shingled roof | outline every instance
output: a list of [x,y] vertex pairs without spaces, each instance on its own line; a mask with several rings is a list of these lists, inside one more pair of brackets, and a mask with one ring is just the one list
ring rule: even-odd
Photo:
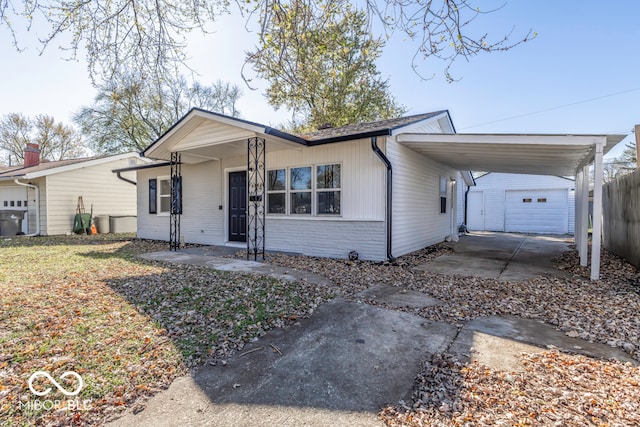
[[298,136],[310,142],[318,142],[320,141],[346,137],[389,130],[389,131],[440,115],[447,112],[445,110],[397,118],[344,126],[336,128],[327,128],[304,134]]
[[0,177],[11,177],[16,176],[16,177],[25,175],[29,173],[39,172],[55,168],[74,164],[102,158],[107,156],[92,156],[94,157],[89,157],[56,161],[44,161],[35,166],[27,167],[16,167],[5,170],[0,170]]

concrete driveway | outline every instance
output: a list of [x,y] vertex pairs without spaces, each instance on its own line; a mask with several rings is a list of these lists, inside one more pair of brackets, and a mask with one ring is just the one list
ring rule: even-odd
[[452,275],[475,276],[510,281],[520,281],[542,275],[550,275],[559,277],[566,276],[565,272],[554,268],[553,260],[566,251],[573,242],[573,236],[537,235],[527,235],[507,233],[485,232],[474,232],[460,237],[458,242],[447,244],[454,250],[453,254],[440,256],[415,269],[441,274]]

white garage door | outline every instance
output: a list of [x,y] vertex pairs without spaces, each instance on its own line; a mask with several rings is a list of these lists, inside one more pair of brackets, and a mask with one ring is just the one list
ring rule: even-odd
[[551,234],[566,234],[568,230],[568,195],[567,190],[533,190],[529,191],[513,190],[506,192],[505,219],[505,232],[512,232]]

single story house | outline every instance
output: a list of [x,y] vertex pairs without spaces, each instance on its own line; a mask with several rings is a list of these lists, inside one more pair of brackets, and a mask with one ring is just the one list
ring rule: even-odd
[[55,161],[41,161],[38,145],[30,143],[25,150],[25,165],[0,170],[0,213],[10,211],[21,212],[22,226],[21,232],[28,235],[58,235],[72,232],[78,199],[82,195],[86,213],[90,213],[93,206],[93,215],[136,216],[136,197],[135,174],[130,174],[129,178],[115,175],[111,170],[150,163],[148,159],[141,158],[137,152],[110,156],[103,156]]
[[573,234],[575,229],[575,181],[569,178],[546,175],[511,174],[491,172],[475,178],[476,186],[470,189],[467,196],[467,228],[472,231],[493,231],[544,234]]
[[166,240],[175,251],[183,242],[244,247],[256,258],[266,250],[287,251],[311,255],[345,258],[356,251],[361,259],[382,260],[405,254],[446,239],[456,240],[460,223],[460,192],[473,185],[472,170],[576,177],[576,241],[582,266],[587,264],[587,215],[589,166],[594,165],[594,213],[591,277],[596,280],[599,276],[602,184],[602,157],[625,135],[461,134],[457,134],[448,111],[439,111],[370,123],[323,129],[303,135],[295,135],[261,124],[193,108],[163,135],[142,152],[143,156],[163,163],[119,169],[115,172],[137,171],[138,186],[138,237]]
[[[141,153],[146,157],[170,162],[120,170],[137,170],[138,194],[138,237],[188,243],[246,246],[259,253],[263,250],[295,252],[309,255],[344,258],[355,251],[361,259],[382,260],[405,254],[449,238],[456,239],[462,215],[458,214],[458,185],[472,184],[471,174],[436,162],[396,142],[394,135],[405,132],[455,132],[448,111],[443,111],[344,127],[322,129],[306,135],[293,135],[259,124],[194,108],[165,134]],[[179,214],[172,219],[172,182],[180,186]],[[174,168],[170,165],[173,154]]]

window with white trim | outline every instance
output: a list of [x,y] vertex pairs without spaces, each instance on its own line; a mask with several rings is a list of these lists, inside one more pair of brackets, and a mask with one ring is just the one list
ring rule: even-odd
[[268,170],[266,187],[267,199],[267,214],[310,215],[341,215],[341,164],[335,164],[319,165]]
[[447,177],[443,176],[440,176],[440,188],[439,186],[440,194],[440,212],[441,214],[445,214],[447,212],[446,207],[447,209]]
[[322,215],[340,215],[341,189],[341,164],[331,164],[329,165],[320,165],[316,167],[316,198],[317,214]]
[[157,178],[158,182],[158,189],[157,193],[158,197],[158,215],[166,215],[170,214],[171,208],[171,182],[169,176],[163,176]]
[[311,167],[297,167],[289,169],[290,185],[290,214],[312,214],[312,182]]
[[286,214],[286,169],[277,169],[267,171],[267,213],[272,214]]

